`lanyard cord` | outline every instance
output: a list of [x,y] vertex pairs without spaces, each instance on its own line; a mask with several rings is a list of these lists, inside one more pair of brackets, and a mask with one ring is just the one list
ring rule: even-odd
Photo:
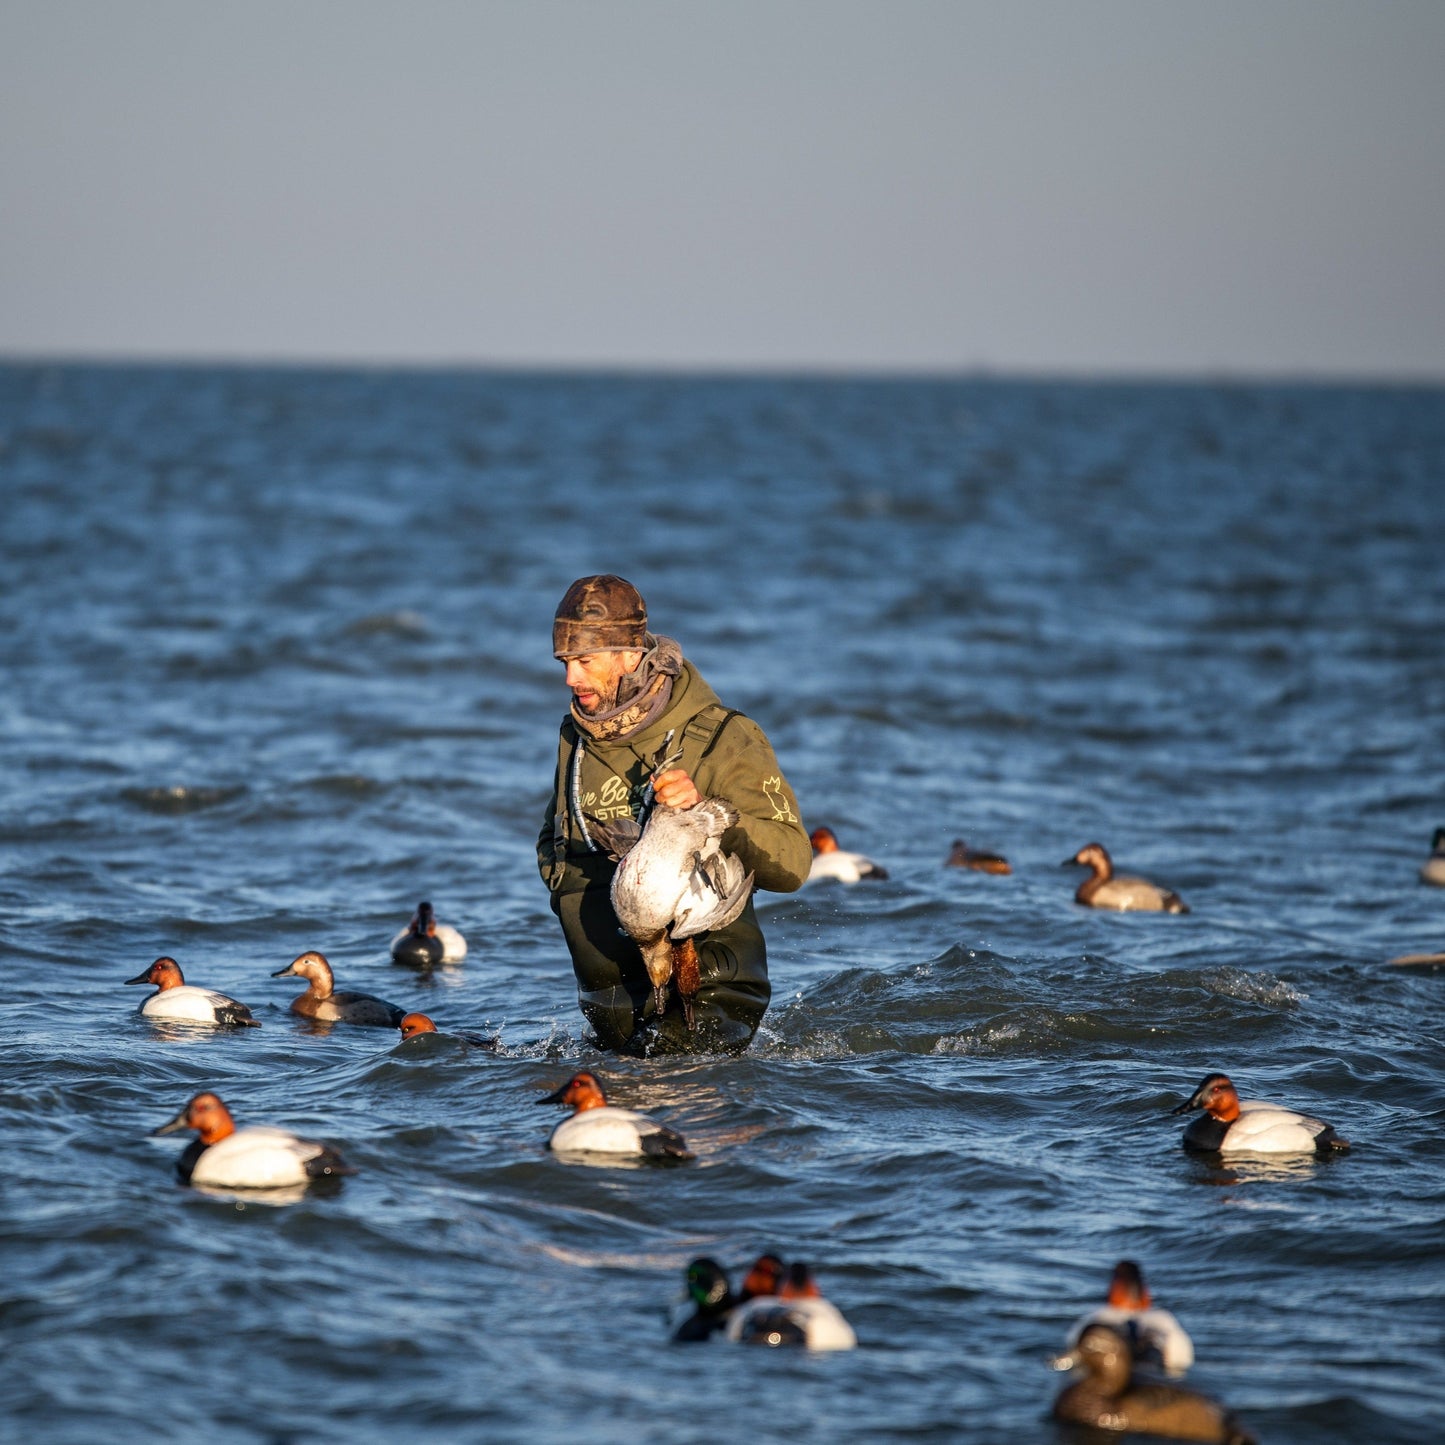
[[580,804],[580,768],[584,745],[584,740],[579,732],[576,745],[573,752],[569,788],[569,804],[583,841],[589,852],[596,853],[598,849],[589,832]]

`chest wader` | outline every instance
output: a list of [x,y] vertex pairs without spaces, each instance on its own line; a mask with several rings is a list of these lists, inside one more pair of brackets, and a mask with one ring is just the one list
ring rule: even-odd
[[[583,931],[592,947],[590,961],[573,952],[580,1008],[605,1048],[632,1053],[740,1052],[748,1047],[770,1000],[765,944],[751,898],[732,925],[694,937],[699,960],[700,987],[693,1001],[695,1028],[688,1030],[676,997],[669,995],[669,1007],[660,1020],[656,1015],[652,989],[635,942],[620,935],[609,892],[612,869],[610,862],[584,890],[566,897],[553,897],[571,944],[573,926]],[[676,744],[678,762],[694,779],[735,711],[712,703],[690,718]],[[584,843],[600,864],[608,861],[591,837],[577,804],[581,749],[585,745],[579,737],[563,774],[564,802],[558,813],[555,839],[560,863],[567,834]]]

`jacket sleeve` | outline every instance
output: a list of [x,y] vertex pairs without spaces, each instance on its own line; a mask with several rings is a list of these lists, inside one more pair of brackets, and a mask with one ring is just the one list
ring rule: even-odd
[[722,848],[737,855],[754,876],[757,888],[783,893],[796,891],[807,878],[812,856],[811,843],[801,821],[795,796],[782,774],[772,747],[759,726],[752,720],[740,714],[728,720],[708,754],[701,760],[695,782],[702,793],[726,798],[740,813],[740,821],[723,836]]
[[562,765],[559,747],[559,756],[554,778],[554,786],[538,837],[536,853],[540,875],[550,888],[555,888],[558,874],[564,865],[557,855],[558,812],[564,805],[562,786]]

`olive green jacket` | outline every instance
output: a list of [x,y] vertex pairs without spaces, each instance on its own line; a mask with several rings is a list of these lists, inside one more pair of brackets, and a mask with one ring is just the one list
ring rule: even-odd
[[[723,850],[736,854],[755,879],[755,887],[776,892],[794,892],[807,877],[813,851],[793,793],[760,726],[739,712],[726,710],[691,663],[685,663],[665,712],[642,732],[623,739],[600,741],[581,735],[570,717],[562,722],[552,802],[538,840],[538,866],[552,893],[552,907],[561,920],[580,986],[585,990],[646,981],[636,944],[620,935],[608,894],[615,865],[596,836],[593,824],[641,814],[651,773],[664,758],[681,752],[674,766],[686,769],[702,795],[723,797],[737,809],[741,819],[722,837]],[[755,930],[751,902],[740,922]],[[573,772],[579,740],[584,744],[573,788]],[[569,800],[569,792],[580,806],[580,822]]]

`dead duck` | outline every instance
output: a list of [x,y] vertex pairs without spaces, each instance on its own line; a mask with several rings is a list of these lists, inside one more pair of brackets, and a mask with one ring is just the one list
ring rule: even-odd
[[1055,1400],[1052,1411],[1055,1420],[1107,1430],[1226,1445],[1255,1445],[1255,1439],[1225,1408],[1202,1394],[1178,1385],[1159,1383],[1134,1383],[1130,1344],[1116,1329],[1101,1323],[1085,1327],[1074,1349],[1052,1361],[1056,1370],[1081,1370],[1084,1377],[1066,1386]]
[[308,981],[309,988],[291,1001],[290,1011],[303,1017],[323,1021],[336,1021],[368,1026],[399,1027],[406,1010],[369,994],[335,991],[333,971],[327,959],[319,952],[312,950],[299,955],[291,964],[273,973],[271,977],[298,976]]
[[721,836],[739,820],[737,810],[724,800],[712,796],[688,808],[653,807],[643,828],[631,819],[618,820],[599,830],[612,857],[620,860],[609,888],[613,909],[624,931],[638,944],[654,994],[654,1007],[659,1020],[666,1010],[668,984],[674,980],[689,1029],[694,1025],[693,1000],[700,986],[699,960],[692,938],[699,933],[724,928],[739,916],[751,895],[753,876],[736,856],[722,852]]
[[1091,869],[1091,876],[1081,883],[1075,894],[1076,901],[1086,906],[1119,911],[1160,911],[1177,914],[1187,914],[1190,910],[1177,893],[1137,877],[1115,876],[1111,857],[1103,845],[1093,841],[1065,860],[1061,866],[1084,866]]
[[1010,864],[1002,856],[969,848],[963,839],[956,839],[943,866],[964,868],[996,875],[1009,875],[1012,871]]

